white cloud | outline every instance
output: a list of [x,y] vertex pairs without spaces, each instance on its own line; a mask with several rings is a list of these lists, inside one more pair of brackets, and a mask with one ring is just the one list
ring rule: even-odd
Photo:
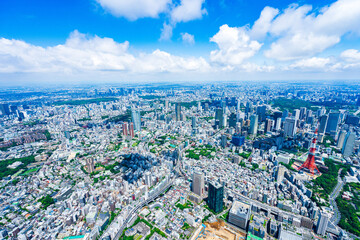
[[177,6],[172,9],[171,14],[170,12],[172,22],[176,23],[181,22],[187,22],[193,20],[202,18],[202,15],[207,13],[206,9],[202,7],[205,1],[206,0],[181,0],[180,5]]
[[313,57],[311,58],[303,59],[296,62],[290,65],[290,70],[291,68],[300,69],[325,69],[331,63],[331,59],[329,58],[325,58]]
[[358,50],[354,49],[350,49],[343,51],[340,56],[342,57],[341,58],[348,62],[360,62],[360,52]]
[[162,41],[166,41],[170,40],[173,34],[173,26],[170,24],[168,24],[164,22],[163,24],[163,28],[161,30],[161,35],[159,40]]
[[183,43],[192,45],[196,43],[195,42],[194,35],[187,33],[181,33]]
[[97,36],[91,37],[87,36],[76,31],[74,31],[67,40],[65,44],[46,48],[35,46],[19,40],[0,39],[0,72],[4,73],[25,72],[37,72],[44,73],[48,72],[52,73],[57,72],[71,72],[106,71],[110,70],[115,71],[125,71],[131,73],[154,72],[176,72],[197,71],[201,72],[210,69],[209,64],[202,58],[191,57],[187,58],[175,56],[159,50],[154,51],[150,54],[142,53],[137,56],[132,55],[128,52],[129,42],[119,43],[109,38],[101,38]]
[[265,7],[262,11],[260,17],[254,24],[252,28],[250,33],[251,37],[255,38],[256,39],[260,39],[266,36],[267,32],[268,33],[271,26],[272,21],[277,14],[278,16],[279,11],[280,10],[269,7]]
[[295,60],[313,56],[338,43],[341,41],[341,37],[347,33],[360,33],[360,28],[359,24],[353,24],[360,22],[360,1],[356,0],[339,0],[327,7],[322,8],[319,12],[313,11],[311,6],[306,5],[304,6],[292,5],[274,18],[276,14],[276,10],[267,8],[264,9],[258,21],[266,24],[261,28],[258,24],[254,24],[253,28],[254,36],[258,37],[263,36],[267,33],[279,39],[272,43],[269,50],[265,51],[265,57],[272,58],[279,60]]
[[171,4],[171,0],[97,0],[98,3],[105,9],[115,16],[120,17],[124,17],[130,20],[136,20],[139,18],[151,17],[152,18],[157,18],[159,14],[166,12],[169,8],[169,4]]
[[228,65],[238,65],[243,63],[243,61],[255,55],[262,46],[263,45],[256,41],[251,41],[249,36],[245,28],[241,28],[229,27],[228,25],[224,25],[220,27],[219,32],[210,39],[211,42],[215,42],[218,46],[218,50],[211,51],[210,56],[211,61],[221,64]]
[[202,72],[209,71],[210,67],[206,60],[202,58],[193,58],[195,57],[186,58],[175,56],[163,51],[158,49],[150,54],[143,54],[138,58],[138,62],[137,66],[139,71],[144,72],[173,72],[194,71],[198,71]]
[[132,21],[145,17],[156,18],[162,13],[168,13],[166,22],[163,25],[161,32],[160,40],[170,40],[172,36],[172,31],[176,26],[177,23],[183,22],[187,22],[192,20],[201,19],[204,14],[208,14],[206,10],[203,6],[206,0],[180,0],[180,3],[176,0],[96,0],[101,6],[112,14],[117,17],[124,17]]

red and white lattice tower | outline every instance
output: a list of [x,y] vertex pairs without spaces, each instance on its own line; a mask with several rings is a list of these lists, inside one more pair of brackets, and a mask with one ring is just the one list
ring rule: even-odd
[[299,170],[303,169],[304,168],[308,169],[311,173],[311,174],[315,174],[314,173],[315,168],[318,172],[318,173],[320,172],[317,167],[315,163],[315,156],[316,146],[318,130],[316,128],[314,139],[313,137],[309,152],[307,159],[298,169]]

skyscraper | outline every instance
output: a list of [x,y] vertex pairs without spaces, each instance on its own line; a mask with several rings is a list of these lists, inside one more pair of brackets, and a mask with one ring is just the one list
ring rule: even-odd
[[275,130],[280,130],[281,129],[281,125],[282,117],[281,119],[280,117],[276,119]]
[[338,138],[337,143],[337,148],[341,149],[343,148],[346,136],[346,131],[344,130],[342,130]]
[[194,115],[192,118],[192,127],[193,129],[197,127],[196,126],[197,119]]
[[282,114],[282,121],[284,121],[289,115],[289,113],[287,109],[285,109]]
[[175,111],[176,121],[181,121],[181,103],[177,102],[175,105]]
[[247,102],[245,110],[245,113],[252,113],[253,111],[253,106],[252,102]]
[[265,133],[268,132],[270,132],[272,127],[273,122],[274,121],[270,119],[266,119],[265,122],[265,130],[264,128]]
[[258,106],[257,109],[257,114],[260,122],[263,122],[266,118],[266,106],[264,105],[262,106]]
[[284,132],[285,136],[293,137],[295,135],[296,131],[297,127],[296,129],[297,119],[293,118],[289,118],[289,117],[285,119],[284,128]]
[[248,223],[249,219],[250,221],[251,211],[251,205],[245,202],[241,201],[234,201],[231,209],[229,212],[229,222],[245,230],[246,230]]
[[3,115],[10,115],[9,105],[7,104],[0,104],[0,111],[1,111]]
[[221,147],[224,148],[226,147],[227,143],[227,137],[224,133],[222,136],[221,134]]
[[342,149],[342,153],[344,157],[348,157],[352,155],[354,150],[355,141],[356,135],[354,132],[349,132],[346,136],[344,144]]
[[326,127],[328,119],[328,115],[323,115],[319,117],[319,119],[320,125],[318,130],[319,134],[324,134],[325,132]]
[[307,111],[306,107],[300,107],[300,113],[299,117],[300,119],[304,119],[306,116],[306,109]]
[[285,167],[283,165],[279,165],[277,169],[276,176],[276,180],[279,184],[280,183],[283,181],[285,171]]
[[145,178],[145,184],[150,188],[152,186],[151,173],[149,172],[147,172],[144,174]]
[[129,134],[131,137],[132,138],[135,136],[134,131],[134,124],[131,122],[129,125]]
[[335,136],[338,130],[338,126],[340,119],[340,113],[338,112],[330,112],[329,115],[325,132],[326,134],[330,134],[331,136]]
[[128,136],[128,123],[126,122],[125,123],[124,122],[122,126],[123,134],[124,136]]
[[252,115],[250,118],[250,129],[249,133],[255,135],[257,135],[258,125],[258,116],[256,115]]
[[282,114],[282,112],[276,111],[278,112],[274,112],[273,114],[273,118],[275,121],[274,126],[276,129],[276,127],[278,123],[277,124],[279,117],[281,120]]
[[238,98],[237,100],[237,109],[236,109],[238,113],[241,109],[241,102]]
[[218,125],[220,127],[221,124],[219,123],[223,121],[223,110],[221,108],[217,108],[215,112],[215,125]]
[[140,131],[141,129],[141,116],[139,111],[137,110],[132,110],[132,122],[134,123],[134,127],[135,131]]
[[209,183],[208,198],[207,202],[210,209],[217,213],[222,211],[223,209],[224,188],[223,186],[216,182],[211,182],[213,183]]
[[204,192],[204,174],[201,172],[194,172],[193,174],[192,191],[196,194],[200,196],[203,196]]
[[235,113],[231,113],[229,117],[229,127],[231,127],[236,128],[237,118],[236,114]]
[[324,236],[326,232],[328,224],[329,219],[329,215],[325,212],[321,212],[321,213],[318,220],[316,229],[316,233],[320,235],[322,235]]
[[300,118],[300,110],[296,109],[293,111],[293,113],[292,117],[296,119],[297,120],[301,119]]

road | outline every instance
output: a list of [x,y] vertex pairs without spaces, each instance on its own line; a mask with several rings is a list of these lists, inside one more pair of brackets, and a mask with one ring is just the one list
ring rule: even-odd
[[340,175],[340,173],[342,169],[339,169],[338,176],[338,182],[332,193],[330,194],[329,199],[330,204],[333,208],[334,213],[331,219],[332,222],[336,225],[338,224],[341,218],[341,214],[338,209],[337,206],[336,201],[335,201],[342,189],[344,185],[344,183],[341,178]]

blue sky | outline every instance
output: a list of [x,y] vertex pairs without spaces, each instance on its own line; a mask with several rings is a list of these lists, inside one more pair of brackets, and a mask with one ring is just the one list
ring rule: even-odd
[[14,80],[31,81],[36,78],[45,81],[50,78],[58,80],[100,81],[153,80],[194,80],[305,79],[357,79],[360,67],[360,26],[360,0],[345,0],[331,1],[327,0],[307,1],[271,0],[264,1],[230,0],[215,1],[211,0],[105,0],[2,0],[0,4],[0,85]]

